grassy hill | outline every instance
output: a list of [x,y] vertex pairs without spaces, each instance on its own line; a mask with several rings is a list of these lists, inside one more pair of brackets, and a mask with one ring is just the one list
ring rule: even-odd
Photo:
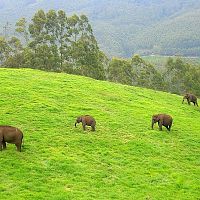
[[101,48],[110,56],[118,56],[129,57],[136,53],[140,53],[143,55],[149,55],[152,53],[156,54],[169,55],[179,54],[185,56],[200,56],[200,41],[199,37],[200,33],[200,1],[192,0],[170,0],[166,1],[154,0],[99,0],[17,0],[0,0],[0,33],[3,32],[3,28],[7,21],[11,24],[8,28],[7,32],[9,33],[13,32],[11,28],[19,18],[24,17],[30,20],[34,14],[39,9],[47,10],[52,9],[60,10],[59,9],[65,10],[68,15],[76,13],[83,13],[88,16],[94,30],[95,35]]
[[[200,108],[181,103],[182,97],[167,93],[95,80],[79,76],[44,72],[27,69],[0,69],[0,106],[1,110],[0,123],[12,125],[18,127],[24,132],[25,140],[25,145],[21,153],[16,151],[14,145],[8,144],[7,150],[0,152],[1,171],[0,199],[106,199],[185,199],[196,200],[200,197],[199,187],[200,183],[199,178],[200,174],[199,167],[199,154]],[[170,134],[165,128],[161,133],[156,125],[153,131],[150,127],[152,114],[164,112],[173,116],[174,122]],[[82,131],[81,123],[76,129],[74,126],[75,118],[83,114],[89,114],[94,116],[97,122],[96,133],[91,132],[89,128],[86,132]]]

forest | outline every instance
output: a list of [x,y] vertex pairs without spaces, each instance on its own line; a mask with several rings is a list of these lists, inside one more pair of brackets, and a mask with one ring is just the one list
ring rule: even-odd
[[134,54],[131,59],[118,58],[118,57],[109,58],[100,48],[94,35],[92,27],[86,15],[73,15],[69,16],[62,10],[57,11],[53,10],[46,11],[38,10],[31,19],[20,18],[15,25],[15,30],[19,36],[7,37],[0,37],[0,61],[1,67],[14,68],[30,68],[48,71],[62,72],[72,74],[87,76],[95,79],[104,80],[130,85],[137,86],[179,94],[190,92],[200,96],[200,92],[199,88],[200,82],[200,68],[198,64],[192,64],[185,61],[178,57],[168,59],[163,69],[161,69],[146,61],[139,54]]
[[[13,0],[0,0],[0,35],[10,35],[15,34],[14,26],[16,21],[24,16],[28,20],[40,9],[47,11],[51,9],[58,10],[64,10],[68,15],[72,15],[75,13],[79,15],[83,14],[87,16],[93,28],[94,34],[101,49],[110,57],[115,56],[129,58],[134,54],[147,55],[156,54],[170,56],[175,55],[199,57],[200,39],[199,40],[200,30],[200,1],[192,0],[169,0],[165,1],[155,0],[88,0],[60,0],[56,1],[52,0],[21,0],[17,1]],[[6,26],[6,30],[2,28]]]

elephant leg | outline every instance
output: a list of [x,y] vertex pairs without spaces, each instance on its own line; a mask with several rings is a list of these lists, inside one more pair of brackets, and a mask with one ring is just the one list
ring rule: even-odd
[[2,151],[2,141],[0,141],[0,151]]
[[90,126],[92,127],[92,131],[95,131],[95,126]]
[[196,102],[197,107],[198,105],[198,103]]
[[171,128],[171,125],[170,124],[167,128],[169,132]]
[[162,124],[163,123],[159,122],[159,130],[162,131]]
[[1,137],[0,135],[0,151],[2,151],[3,139],[2,135]]
[[86,124],[84,123],[82,123],[83,130],[85,131],[86,129]]
[[6,142],[3,141],[2,143],[3,145],[3,149],[6,149]]
[[162,131],[163,121],[163,119],[160,119],[158,122],[159,130]]
[[15,144],[17,148],[17,151],[21,152],[21,142],[20,144],[18,143],[16,144]]

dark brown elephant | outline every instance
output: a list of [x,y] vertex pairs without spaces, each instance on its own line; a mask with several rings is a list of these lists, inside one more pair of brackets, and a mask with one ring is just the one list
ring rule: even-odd
[[4,150],[6,147],[6,142],[9,143],[15,144],[17,148],[18,151],[21,151],[22,140],[23,138],[23,134],[18,128],[10,126],[0,126],[0,152],[2,149],[2,145]]
[[76,124],[82,122],[83,131],[84,130],[86,130],[86,125],[89,126],[93,127],[92,128],[92,131],[95,131],[95,127],[96,123],[95,119],[91,116],[89,115],[83,115],[85,116],[81,116],[77,117],[75,124],[75,128],[76,126]]
[[158,122],[159,130],[162,130],[162,126],[165,126],[167,129],[168,130],[170,131],[172,124],[173,120],[171,116],[166,114],[156,114],[158,115],[153,115],[152,118],[152,128],[153,130],[154,123]]
[[197,105],[198,107],[197,98],[196,96],[192,94],[186,93],[183,98],[182,104],[183,104],[185,99],[187,99],[187,100],[189,106],[191,101],[194,105],[194,106]]

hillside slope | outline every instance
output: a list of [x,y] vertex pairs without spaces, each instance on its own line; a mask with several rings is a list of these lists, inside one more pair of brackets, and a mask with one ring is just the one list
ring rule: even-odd
[[199,56],[200,44],[200,20],[199,22],[200,14],[200,9],[198,10],[189,12],[183,14],[179,16],[175,16],[170,19],[154,25],[143,31],[141,34],[137,35],[134,42],[140,44],[140,49],[137,53],[145,54],[145,53],[149,54],[154,53],[152,54],[173,55],[181,55],[185,56],[190,55],[195,56]]
[[69,15],[76,13],[83,13],[88,15],[96,36],[101,48],[110,56],[131,56],[135,53],[149,54],[156,53],[171,55],[178,53],[182,55],[200,56],[199,52],[200,44],[199,45],[200,24],[199,20],[200,0],[170,0],[166,1],[156,0],[100,0],[56,0],[21,0],[17,1],[13,0],[0,0],[0,32],[3,32],[3,27],[7,21],[11,24],[7,31],[12,33],[11,28],[20,17],[25,17],[29,20],[38,9],[42,9],[46,10],[53,9],[57,10],[62,9],[66,11]]
[[[44,72],[27,69],[0,69],[0,106],[1,110],[0,120],[1,124],[7,124],[19,127],[25,134],[25,145],[21,153],[17,152],[14,145],[8,144],[7,150],[0,152],[0,159],[1,167],[0,174],[2,182],[0,185],[1,199],[137,199],[188,199],[193,200],[199,198],[200,173],[199,168],[200,111],[199,107],[190,106],[181,103],[182,97],[167,93],[95,80],[79,76]],[[170,133],[164,128],[160,133],[156,124],[153,131],[150,127],[152,114],[162,112],[171,114],[175,120]],[[89,128],[86,132],[82,131],[81,123],[76,129],[74,126],[75,118],[83,114],[89,114],[94,116],[97,122],[96,133],[91,132]]]

